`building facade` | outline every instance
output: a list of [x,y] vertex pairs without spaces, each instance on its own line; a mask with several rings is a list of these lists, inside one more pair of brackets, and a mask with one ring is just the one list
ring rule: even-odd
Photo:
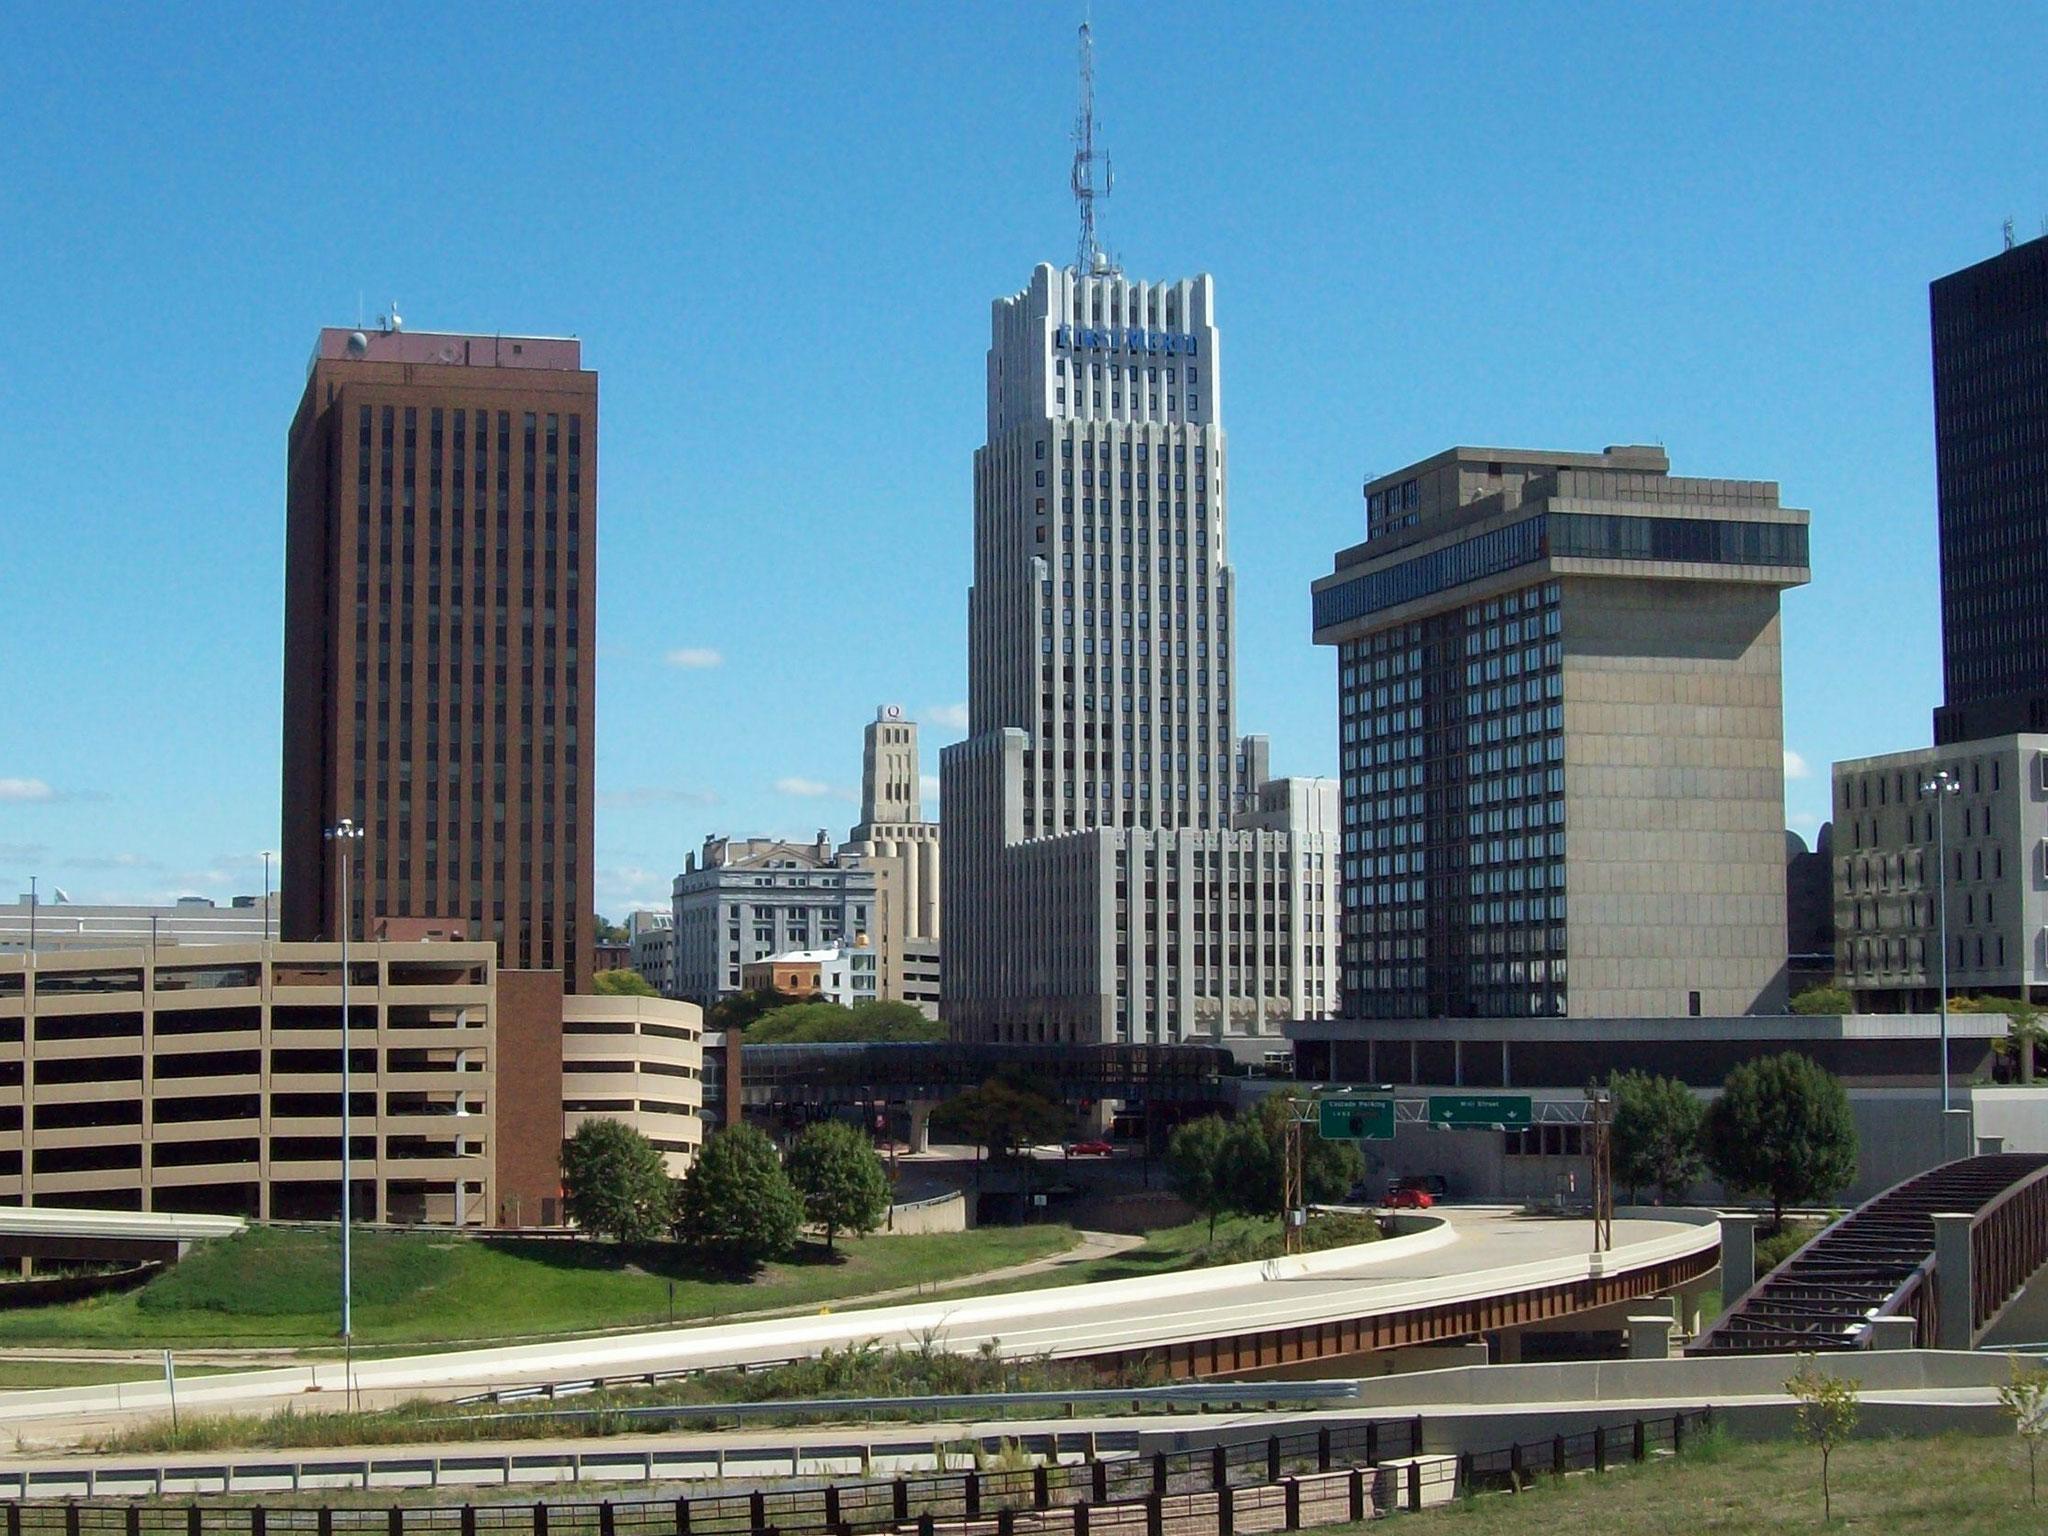
[[1343,784],[1344,1015],[1361,1018],[1721,1016],[1784,1011],[1787,955],[1779,593],[1808,580],[1806,512],[1781,507],[1773,483],[1671,477],[1662,449],[1634,447],[1587,455],[1459,447],[1367,484],[1367,542],[1342,552],[1313,590],[1315,640],[1338,648]]
[[946,939],[941,958],[946,1015],[963,1039],[1157,1042],[1271,1035],[1285,1019],[1324,1013],[1335,999],[1292,965],[1302,927],[1301,829],[1248,826],[1263,778],[1263,743],[1237,735],[1231,645],[1235,582],[1227,551],[1226,456],[1212,280],[1136,283],[1104,264],[1084,274],[1040,264],[1025,291],[994,302],[987,370],[987,441],[975,454],[974,578],[968,601],[970,737],[942,754]]
[[1941,577],[1944,703],[1935,713],[1934,740],[1941,745],[2048,731],[2048,237],[2022,244],[1931,284],[1930,298]]
[[873,934],[882,997],[913,1002],[934,1018],[939,1017],[939,988],[929,977],[938,965],[941,941],[941,828],[924,818],[918,727],[898,705],[884,705],[864,731],[862,817],[840,850],[840,861],[873,870],[878,888]]
[[[0,1204],[234,1214],[265,1220],[335,1220],[341,1209],[340,945],[222,941],[201,946],[135,946],[0,956]],[[701,1010],[679,1002],[565,995],[559,971],[501,971],[489,943],[416,941],[351,945],[349,1065],[351,1215],[373,1222],[525,1226],[559,1224],[561,1141],[589,1114],[613,1114],[648,1133],[680,1175],[699,1140]]]
[[[238,1214],[264,1219],[333,1220],[340,1210],[340,946],[225,942],[175,951],[141,947],[0,958],[0,1203]],[[354,946],[351,997],[352,1210],[361,1220],[482,1225],[494,1218],[501,1119],[497,1075],[494,956],[488,945]]]
[[870,932],[878,900],[875,872],[838,860],[823,830],[811,845],[768,839],[706,838],[700,854],[689,855],[672,888],[676,995],[706,1006],[743,989],[742,967],[751,961],[787,951],[823,947]]
[[561,971],[571,991],[588,991],[592,969],[592,780],[595,685],[597,385],[575,340],[324,329],[288,439],[284,693],[282,936],[293,941],[340,936],[340,853],[322,834],[345,817],[366,831],[353,869],[351,931],[362,936],[380,916],[456,920],[470,937],[495,943],[506,967]]
[[[1841,762],[1833,767],[1833,855],[1837,978],[1865,1012],[1906,1012],[1939,1007],[1942,876],[1936,850],[1945,844],[1949,985],[1951,994],[1984,993],[2048,1002],[2048,735],[2019,734]],[[1959,789],[1938,796],[1927,787],[1945,770]]]
[[631,967],[663,997],[673,997],[675,988],[673,911],[635,910],[626,919]]
[[697,1007],[663,999],[581,995],[565,997],[562,1028],[563,1138],[571,1136],[587,1119],[613,1118],[640,1132],[661,1152],[671,1178],[685,1175],[702,1141],[702,1014]]
[[747,990],[774,989],[796,997],[815,997],[850,1009],[874,1002],[880,997],[880,954],[876,947],[861,938],[815,949],[784,952],[742,965],[742,981]]

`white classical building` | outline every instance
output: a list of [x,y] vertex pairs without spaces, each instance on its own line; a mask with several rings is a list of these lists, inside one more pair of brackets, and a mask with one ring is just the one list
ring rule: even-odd
[[699,854],[686,855],[686,867],[672,883],[675,997],[707,1006],[742,989],[742,966],[778,953],[830,946],[871,932],[878,885],[873,871],[837,857],[823,829],[812,843],[707,836]]
[[1019,1041],[1242,1041],[1253,1050],[1289,1020],[1325,1016],[1336,1001],[1336,795],[1307,787],[1266,794],[1265,739],[1238,735],[1232,658],[1234,578],[1228,554],[1219,344],[1210,277],[1160,284],[1134,282],[1104,264],[1085,275],[1040,264],[1025,290],[993,304],[985,445],[976,452],[974,570],[969,599],[970,737],[941,754],[946,941],[942,959],[947,1016],[962,1038]]

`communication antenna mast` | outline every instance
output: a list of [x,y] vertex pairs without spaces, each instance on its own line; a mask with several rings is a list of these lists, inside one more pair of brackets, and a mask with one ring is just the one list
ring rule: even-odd
[[1098,242],[1095,205],[1098,198],[1107,198],[1114,186],[1113,170],[1107,153],[1102,156],[1104,181],[1099,191],[1094,182],[1095,141],[1093,33],[1086,19],[1079,28],[1079,107],[1073,133],[1075,149],[1071,175],[1072,190],[1079,209],[1079,237],[1077,249],[1077,273],[1084,275],[1098,271],[1115,271],[1116,265]]
[[2003,236],[2003,249],[2009,251],[2014,248],[2014,221],[2009,215],[2003,222],[2002,232]]

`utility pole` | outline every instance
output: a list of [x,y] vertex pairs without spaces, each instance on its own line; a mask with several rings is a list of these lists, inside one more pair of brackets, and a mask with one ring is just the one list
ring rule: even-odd
[[1595,1089],[1588,1092],[1590,1112],[1587,1126],[1590,1136],[1591,1186],[1595,1252],[1611,1251],[1613,1243],[1614,1200],[1611,1139],[1613,1107],[1612,1098],[1605,1089]]
[[1319,1111],[1314,1099],[1290,1099],[1284,1130],[1282,1188],[1283,1254],[1300,1254],[1305,1248],[1306,1199],[1305,1154],[1307,1127],[1316,1122]]

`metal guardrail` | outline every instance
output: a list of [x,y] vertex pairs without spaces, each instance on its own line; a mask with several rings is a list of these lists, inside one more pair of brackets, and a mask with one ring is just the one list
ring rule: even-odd
[[[651,1499],[389,1506],[234,1505],[166,1502],[161,1467],[157,1502],[14,1498],[4,1504],[6,1536],[456,1536],[877,1536],[913,1527],[925,1536],[969,1536],[990,1529],[1013,1536],[1025,1510],[1039,1531],[1124,1531],[1139,1523],[1158,1536],[1170,1508],[1185,1536],[1233,1536],[1241,1506],[1246,1530],[1295,1529],[1346,1517],[1356,1520],[1445,1501],[1461,1489],[1524,1487],[1543,1471],[1559,1475],[1681,1451],[1689,1435],[1712,1429],[1712,1406],[1698,1412],[1643,1418],[1457,1456],[1427,1454],[1422,1418],[1337,1424],[1180,1450],[991,1470],[943,1468],[946,1447],[931,1448],[943,1469],[922,1475]],[[438,1482],[443,1460],[511,1478],[513,1457],[386,1458],[380,1468],[418,1470],[430,1459]],[[1348,1509],[1308,1512],[1303,1486],[1334,1472],[1348,1484]],[[372,1461],[293,1463],[293,1490],[303,1474],[331,1477],[360,1469],[368,1488]],[[616,1462],[631,1466],[651,1453],[620,1453]],[[224,1489],[233,1490],[232,1465],[222,1467]],[[173,1477],[188,1481],[194,1469],[180,1468]],[[578,1474],[596,1456],[578,1456]]]
[[610,1419],[631,1421],[710,1420],[742,1421],[818,1415],[860,1417],[884,1413],[993,1412],[1016,1408],[1064,1410],[1069,1417],[1079,1405],[1129,1405],[1134,1413],[1151,1404],[1200,1410],[1215,1407],[1264,1407],[1357,1399],[1361,1392],[1358,1380],[1198,1384],[1129,1388],[1090,1388],[1055,1391],[936,1394],[879,1398],[832,1398],[546,1410],[445,1417],[427,1421],[438,1423],[493,1424],[547,1420],[576,1423]]

